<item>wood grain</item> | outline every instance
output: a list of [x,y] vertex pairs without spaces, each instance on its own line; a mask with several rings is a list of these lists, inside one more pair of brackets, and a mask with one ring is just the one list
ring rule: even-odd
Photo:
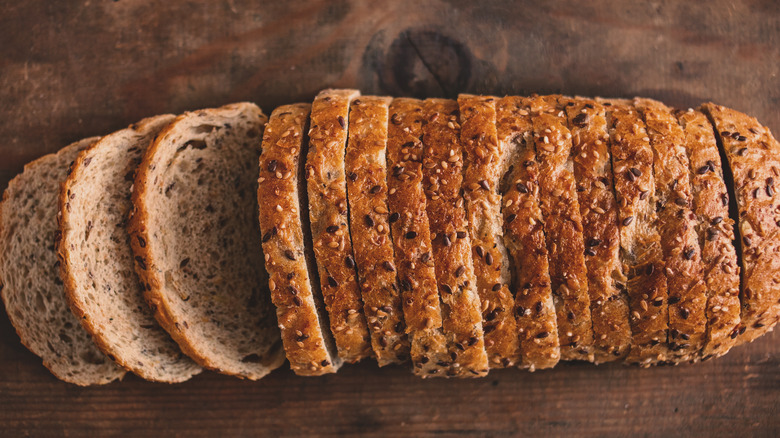
[[[329,86],[359,88],[366,94],[454,97],[458,92],[502,94],[551,93],[655,98],[682,109],[709,100],[752,114],[780,135],[780,8],[774,0],[687,2],[560,1],[472,2],[453,0],[376,2],[347,0],[274,2],[192,0],[187,2],[0,0],[0,189],[31,160],[80,138],[108,133],[146,116],[251,99],[269,112],[276,105],[311,99],[318,90]],[[78,388],[56,381],[20,343],[6,317],[0,317],[0,435],[77,436],[335,435],[490,436],[529,435],[552,436],[780,436],[780,335],[773,333],[716,360],[696,365],[642,369],[613,365],[561,364],[553,370],[533,373],[505,370],[474,381],[420,380],[401,367],[378,369],[372,362],[346,367],[336,375],[319,378],[298,378],[285,368],[254,384],[208,373],[182,385],[168,386],[144,382],[135,377],[101,388]]]

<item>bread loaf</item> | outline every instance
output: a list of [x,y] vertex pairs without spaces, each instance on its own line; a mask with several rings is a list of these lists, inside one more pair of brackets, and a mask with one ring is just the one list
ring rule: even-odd
[[[134,181],[129,233],[132,253],[126,252],[127,235],[122,228],[130,177],[144,146],[173,116],[161,116],[109,136],[82,154],[62,191],[63,271],[78,319],[66,312],[63,287],[53,275],[53,191],[66,176],[64,164],[93,141],[87,140],[34,163],[8,187],[0,211],[0,275],[6,307],[21,338],[61,378],[79,384],[106,383],[124,375],[73,323],[79,319],[115,361],[149,380],[182,381],[200,370],[189,360],[178,356],[163,332],[144,322],[144,302],[108,300],[139,285],[159,324],[198,366],[256,380],[282,364],[284,351],[295,374],[318,375],[336,372],[342,365],[373,357],[380,366],[410,362],[413,372],[420,377],[479,377],[493,368],[516,366],[530,371],[554,367],[561,359],[648,365],[694,362],[716,357],[771,330],[780,318],[780,210],[775,204],[775,179],[780,177],[780,146],[766,127],[747,115],[708,102],[698,110],[676,111],[653,99],[606,99],[545,95],[493,97],[462,94],[456,100],[361,96],[357,89],[328,90],[319,93],[312,104],[285,105],[273,111],[269,125],[257,106],[247,103],[184,114],[163,130],[143,156]],[[123,269],[134,262],[139,284]]]

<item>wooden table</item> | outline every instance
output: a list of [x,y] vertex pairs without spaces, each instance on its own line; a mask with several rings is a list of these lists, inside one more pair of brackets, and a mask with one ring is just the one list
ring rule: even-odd
[[[682,108],[710,100],[753,114],[780,135],[780,8],[776,1],[640,2],[607,1],[571,2],[507,2],[434,1],[421,6],[415,1],[351,1],[270,2],[261,6],[249,1],[33,1],[2,1],[0,22],[0,188],[29,161],[79,138],[108,133],[148,115],[214,106],[237,100],[253,100],[269,112],[275,105],[309,99],[323,87],[358,87],[365,93],[424,96],[454,96],[459,92],[516,94],[559,92],[586,95],[655,97]],[[613,365],[563,364],[547,372],[498,371],[483,379],[469,381],[419,380],[400,367],[379,370],[371,362],[345,368],[335,376],[301,379],[285,368],[256,383],[207,373],[179,386],[146,383],[134,377],[100,388],[79,388],[56,381],[20,343],[6,317],[0,317],[0,435],[158,435],[162,436],[231,435],[337,435],[358,434],[422,436],[480,435],[597,436],[780,436],[780,335],[773,333],[724,357],[699,365],[645,369]]]

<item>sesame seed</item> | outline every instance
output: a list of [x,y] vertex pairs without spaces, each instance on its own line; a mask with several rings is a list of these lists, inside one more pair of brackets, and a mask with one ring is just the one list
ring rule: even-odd
[[400,214],[397,212],[395,212],[391,214],[388,219],[390,223],[393,223],[399,220],[400,218]]
[[673,305],[678,303],[681,301],[681,297],[678,295],[672,295],[674,296],[669,296],[667,302],[669,305]]
[[517,190],[521,193],[528,193],[529,191],[528,187],[525,184],[521,183],[517,183],[516,186]]
[[442,234],[442,242],[445,247],[449,247],[451,245],[451,241],[449,237],[445,234]]
[[349,269],[353,269],[355,266],[355,262],[352,256],[351,255],[347,255],[345,259],[345,264]]
[[289,250],[285,250],[284,253],[285,257],[292,261],[295,261],[296,259],[295,255],[293,251],[288,249]]
[[511,214],[506,218],[505,222],[507,225],[514,221],[516,219],[517,215],[515,214]]
[[346,128],[346,124],[345,120],[343,116],[338,116],[338,122],[342,129]]
[[395,269],[391,262],[387,261],[382,262],[382,266],[386,271],[390,272],[394,272],[395,270]]
[[464,231],[458,231],[457,230],[456,235],[459,239],[462,239],[466,237],[467,235],[468,234]]
[[499,283],[495,283],[492,288],[491,290],[495,292],[501,289],[501,284]]
[[418,233],[414,231],[410,231],[406,233],[405,236],[408,239],[413,239],[417,237]]
[[440,286],[443,292],[447,294],[452,294],[452,289],[449,285],[445,284],[441,284]]
[[493,257],[491,253],[489,251],[485,256],[485,263],[489,266],[491,266],[493,262]]
[[455,270],[454,274],[456,278],[460,277],[465,271],[466,270],[465,266],[461,265]]
[[625,227],[626,226],[630,225],[633,221],[633,216],[629,216],[624,219],[623,219],[622,223]]
[[375,224],[375,223],[371,216],[367,214],[364,218],[365,225],[370,228],[374,226]]

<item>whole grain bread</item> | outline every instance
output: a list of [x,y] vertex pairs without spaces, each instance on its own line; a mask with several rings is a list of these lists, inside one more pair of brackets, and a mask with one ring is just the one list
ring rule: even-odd
[[[357,281],[357,276],[349,225],[347,191],[345,176],[345,153],[347,140],[350,102],[361,94],[356,90],[328,90],[320,91],[313,102],[309,135],[309,146],[306,163],[306,173],[311,231],[314,252],[318,268],[323,295],[340,358],[351,363],[371,355],[371,342],[363,311],[363,305]],[[352,330],[336,330],[348,325]]]
[[498,143],[496,125],[496,106],[494,97],[462,94],[458,96],[461,124],[461,139],[464,163],[463,188],[472,247],[472,257],[481,307],[486,349],[490,368],[501,368],[515,365],[519,356],[517,326],[514,314],[514,299],[509,288],[511,279],[509,257],[503,241],[503,221],[501,213],[502,200],[499,191],[504,156],[503,143]]
[[674,362],[687,361],[697,358],[703,345],[706,331],[706,287],[703,276],[701,250],[696,230],[697,218],[692,211],[693,198],[689,174],[689,160],[685,150],[685,136],[681,127],[669,108],[660,102],[651,99],[635,98],[633,104],[643,116],[654,155],[653,173],[656,193],[657,229],[661,237],[669,295],[667,300],[669,324],[668,339],[669,353],[667,359]]
[[596,364],[624,358],[630,349],[631,339],[628,298],[625,287],[626,279],[620,259],[620,241],[609,144],[609,137],[604,106],[593,100],[585,98],[563,98],[559,100],[565,108],[572,137],[572,153],[578,198],[582,220],[585,249],[585,260],[588,272],[588,287],[594,336],[594,357]]
[[655,184],[653,173],[654,156],[643,120],[630,101],[615,99],[606,100],[596,99],[606,107],[607,123],[609,131],[615,194],[617,199],[621,249],[620,254],[623,270],[627,278],[632,336],[631,349],[625,361],[646,366],[665,361],[667,357],[667,345],[668,319],[667,300],[668,290],[660,235],[656,227],[657,222]]
[[747,343],[772,330],[780,318],[780,210],[777,205],[775,181],[780,181],[780,145],[767,128],[763,126],[754,118],[737,111],[710,103],[702,105],[702,111],[706,113],[714,126],[727,161],[738,213],[738,229],[740,246],[737,250],[741,257],[741,334],[736,343],[740,344]]
[[567,127],[566,115],[557,102],[558,96],[533,96],[527,100],[532,117],[535,148],[539,169],[539,190],[540,206],[544,219],[551,283],[558,321],[558,332],[562,360],[584,360],[593,361],[593,334],[587,273],[584,256],[585,247],[571,151],[572,145],[571,134]]
[[406,334],[400,290],[397,283],[393,244],[390,230],[387,196],[387,162],[386,155],[388,135],[389,105],[391,97],[364,96],[351,102],[349,133],[345,159],[351,236],[365,314],[372,339],[372,346],[379,366],[408,361],[410,351],[410,343]]
[[676,114],[685,134],[685,149],[689,159],[689,169],[693,198],[693,210],[697,217],[696,229],[701,250],[703,269],[702,274],[707,286],[706,335],[701,354],[702,359],[722,356],[734,345],[739,332],[740,316],[739,288],[740,284],[739,267],[735,248],[732,242],[734,238],[734,220],[729,217],[728,192],[724,179],[722,164],[712,126],[702,112],[690,109]]
[[390,103],[389,112],[387,158],[387,178],[389,217],[394,248],[395,265],[402,296],[406,330],[411,342],[411,355],[414,373],[422,377],[445,376],[448,369],[450,360],[447,348],[447,342],[442,331],[442,314],[433,256],[429,221],[426,209],[427,201],[424,191],[422,163],[423,157],[423,101],[407,98],[397,98]]
[[223,373],[249,379],[259,379],[280,366],[285,359],[264,268],[256,197],[261,138],[267,118],[255,104],[238,103],[183,114],[161,132],[145,154],[135,177],[133,196],[134,209],[129,227],[137,271],[145,287],[145,297],[155,311],[155,317],[186,353],[202,366]]
[[93,145],[99,138],[93,137],[70,144],[56,153],[44,156],[26,165],[23,173],[11,180],[0,204],[0,290],[7,314],[22,342],[29,350],[41,358],[45,367],[61,380],[83,386],[108,383],[123,377],[127,372],[112,361],[97,348],[88,332],[81,326],[77,317],[70,311],[63,284],[59,276],[59,262],[55,249],[59,234],[57,219],[59,186],[66,178],[71,164],[81,151]]
[[185,381],[203,370],[181,351],[165,330],[155,321],[153,313],[144,301],[142,286],[134,270],[134,258],[131,248],[129,235],[125,225],[132,206],[131,197],[134,172],[144,153],[156,135],[176,118],[172,115],[163,115],[146,119],[104,137],[89,148],[80,153],[60,191],[59,200],[59,229],[61,236],[58,246],[61,274],[71,308],[101,350],[127,369],[147,380],[172,383]]
[[560,347],[556,314],[550,280],[548,255],[544,231],[544,225],[539,198],[538,166],[533,138],[533,125],[523,97],[509,96],[499,99],[496,104],[497,120],[497,138],[504,148],[503,171],[501,189],[503,193],[502,206],[505,245],[511,258],[512,283],[515,300],[514,308],[520,347],[519,367],[531,370],[551,368],[560,361]]
[[488,363],[484,340],[480,302],[477,290],[471,255],[471,243],[462,193],[463,152],[460,140],[459,109],[456,101],[444,99],[426,99],[424,103],[424,153],[423,164],[424,186],[427,199],[426,207],[431,231],[434,263],[441,296],[444,333],[447,338],[451,364],[448,375],[466,377],[484,376],[488,371]]
[[[317,279],[318,275],[311,248],[311,240],[307,241],[305,231],[308,227],[308,221],[303,162],[306,127],[311,108],[310,104],[283,105],[273,111],[263,134],[262,152],[260,158],[257,196],[259,209],[259,219],[266,270],[269,274],[269,286],[276,311],[286,355],[294,372],[300,375],[320,375],[337,371],[341,363],[329,327],[327,315]],[[350,325],[344,324],[338,330],[351,330]],[[360,315],[352,314],[351,319]]]

